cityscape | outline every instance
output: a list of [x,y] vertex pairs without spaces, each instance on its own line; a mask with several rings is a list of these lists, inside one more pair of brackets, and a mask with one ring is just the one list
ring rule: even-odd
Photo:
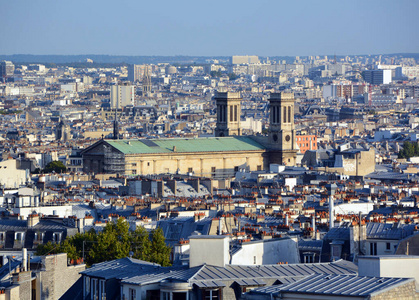
[[[95,0],[80,9],[65,3],[3,3],[6,13],[0,22],[0,32],[9,42],[0,45],[0,300],[26,299],[159,300],[390,299],[419,299],[419,37],[414,16],[419,3],[407,0],[336,3],[337,13],[329,0],[317,4],[304,0],[297,4],[263,1],[253,6],[244,0],[243,7],[215,1],[212,7],[189,7],[186,2],[137,5],[130,1],[113,9],[115,25],[97,24],[112,8]],[[385,16],[410,17],[388,26]],[[274,15],[281,9],[282,17],[269,22],[265,17]],[[329,17],[336,25],[314,21]],[[22,16],[22,25],[15,24],[15,17]],[[372,13],[366,18],[361,6]]]

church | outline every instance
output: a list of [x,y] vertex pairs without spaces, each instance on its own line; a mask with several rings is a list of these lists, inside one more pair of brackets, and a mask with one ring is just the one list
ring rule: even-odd
[[103,139],[99,141],[82,151],[83,163],[83,170],[87,173],[114,173],[122,175],[190,174],[195,176],[210,177],[217,179],[232,177],[239,169],[245,169],[251,171],[267,170],[272,163],[291,166],[295,165],[297,152],[295,135],[294,116],[294,95],[290,93],[272,93],[269,98],[270,108],[269,128],[267,136],[241,136],[240,120],[241,110],[241,97],[239,92],[217,92],[215,97],[217,108],[217,123],[215,131],[215,137],[197,138],[140,139],[134,140]]

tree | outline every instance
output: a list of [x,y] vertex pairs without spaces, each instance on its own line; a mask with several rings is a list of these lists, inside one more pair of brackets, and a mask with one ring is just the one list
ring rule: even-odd
[[403,148],[399,151],[398,158],[403,158],[408,159],[415,156],[419,156],[419,145],[416,143],[412,143],[408,141],[407,141],[403,143]]
[[136,230],[131,232],[131,251],[133,252],[133,256],[134,258],[143,260],[148,261],[150,260],[151,246],[151,242],[149,237],[149,233],[147,231],[144,227],[137,227],[137,229]]
[[67,238],[59,244],[55,244],[51,242],[39,245],[36,251],[36,255],[41,255],[54,254],[66,252],[68,254],[68,258],[76,260],[84,257],[85,261],[88,266],[97,263],[127,257],[132,252],[134,258],[157,263],[163,266],[171,266],[170,259],[171,248],[166,245],[162,229],[158,228],[153,231],[151,241],[148,231],[143,227],[139,227],[134,231],[129,231],[129,224],[124,218],[120,218],[115,222],[110,222],[104,227],[103,231],[97,234],[93,229],[85,233],[78,233],[73,236]]
[[105,227],[102,233],[98,235],[97,242],[92,247],[89,252],[90,257],[94,263],[127,257],[130,251],[129,230],[129,225],[124,218],[119,218],[116,223],[112,222],[108,223]]
[[234,73],[229,73],[228,76],[230,81],[233,81],[237,79],[238,77],[239,76]]
[[162,266],[171,266],[170,259],[171,248],[165,244],[165,238],[163,234],[163,230],[160,227],[152,231],[152,239],[151,246],[150,261],[153,262],[160,264]]
[[64,164],[60,161],[51,161],[53,162],[48,163],[44,169],[44,173],[49,173],[53,172],[53,171],[57,173],[61,173],[66,172],[66,168]]

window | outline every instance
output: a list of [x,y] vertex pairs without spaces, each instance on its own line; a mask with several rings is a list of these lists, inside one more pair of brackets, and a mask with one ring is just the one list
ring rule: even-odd
[[217,289],[219,290],[204,290],[203,292],[204,296],[203,299],[208,300],[216,300],[221,299],[221,290]]
[[129,288],[129,300],[136,300],[136,290],[132,288]]
[[136,170],[132,170],[132,174],[137,174],[137,171]]
[[314,253],[305,253],[304,256],[304,263],[314,263]]
[[86,276],[84,279],[84,296],[87,296],[89,294],[90,288],[90,278]]
[[370,255],[377,255],[377,243],[373,242],[371,243],[370,244]]
[[256,256],[254,256],[254,264],[256,264]]
[[388,241],[386,244],[386,250],[391,250],[391,245]]
[[237,105],[235,105],[234,108],[234,121],[237,122],[238,116],[237,117],[238,113]]
[[284,118],[283,123],[287,122],[286,121],[286,108],[285,106],[283,110]]
[[92,278],[91,283],[91,298],[92,300],[96,300],[98,297],[98,286],[97,284],[98,280],[94,278]]
[[134,167],[137,166],[137,163],[132,163],[133,168]]
[[105,280],[100,280],[99,283],[99,299],[106,299],[105,286]]
[[234,169],[235,172],[238,172],[239,171],[239,167],[237,166],[235,166]]
[[261,171],[262,170],[262,166],[261,165],[257,165],[257,171]]
[[288,109],[288,123],[291,123],[291,106],[289,106]]
[[193,168],[191,167],[188,168],[188,173],[192,173],[193,172]]
[[147,162],[147,166],[150,166],[150,162]]
[[214,177],[216,171],[216,167],[211,167],[211,172]]
[[233,106],[230,106],[230,121],[231,123],[234,119],[233,118]]

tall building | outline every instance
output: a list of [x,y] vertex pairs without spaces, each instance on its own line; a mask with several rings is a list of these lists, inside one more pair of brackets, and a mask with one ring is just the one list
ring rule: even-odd
[[241,109],[241,96],[239,92],[217,92],[214,98],[216,102],[217,108],[217,123],[215,131],[215,136],[218,137],[232,136],[237,135],[241,135],[240,121]]
[[135,87],[129,83],[122,83],[124,84],[120,84],[111,86],[110,97],[111,108],[120,108],[131,105],[134,105],[135,93]]
[[249,56],[245,55],[247,56],[232,56],[232,64],[255,64],[260,63],[258,56]]
[[5,81],[6,78],[11,77],[13,76],[15,67],[13,63],[10,61],[1,61],[0,64],[0,80]]
[[128,80],[132,82],[135,82],[142,81],[144,76],[151,76],[151,66],[147,65],[137,65],[133,64],[128,66]]
[[376,69],[378,70],[365,70],[363,73],[364,80],[369,83],[373,85],[389,84],[392,80],[392,70]]

